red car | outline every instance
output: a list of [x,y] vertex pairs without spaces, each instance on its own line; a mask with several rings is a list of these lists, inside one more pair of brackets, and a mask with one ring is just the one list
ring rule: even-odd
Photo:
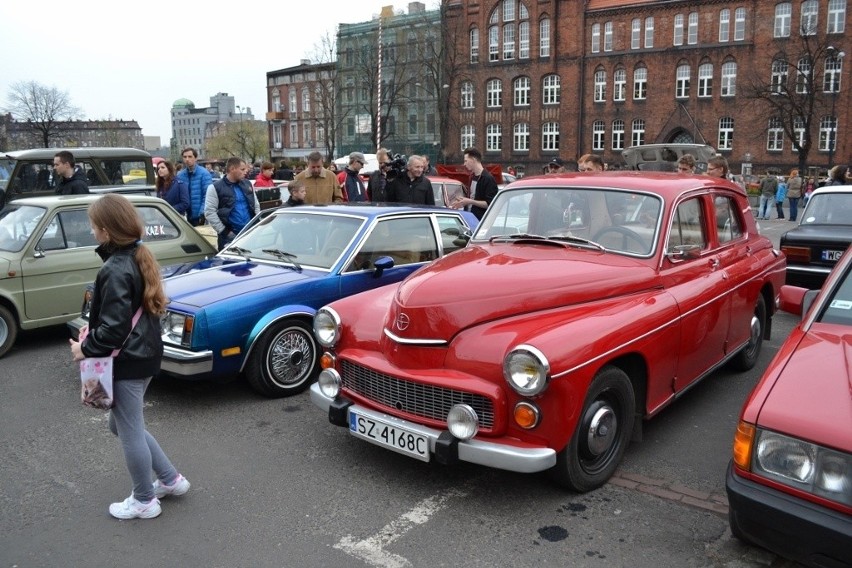
[[850,247],[836,266],[820,293],[790,286],[781,288],[781,310],[807,314],[785,342],[744,405],[735,437],[733,457],[726,479],[732,533],[742,540],[759,545],[809,566],[852,566],[852,251]]
[[768,331],[785,270],[784,256],[758,232],[745,195],[738,186],[717,178],[646,172],[574,173],[521,179],[498,193],[466,247],[409,276],[401,283],[332,303],[317,312],[313,330],[325,350],[319,382],[310,389],[313,402],[356,437],[424,461],[469,462],[520,472],[551,471],[557,481],[577,491],[588,491],[605,483],[615,470],[631,438],[641,436],[641,419],[653,416],[699,380],[727,361],[746,370],[754,365]]

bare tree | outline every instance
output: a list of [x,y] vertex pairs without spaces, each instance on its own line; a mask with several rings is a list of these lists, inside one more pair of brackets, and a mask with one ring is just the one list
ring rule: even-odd
[[[769,75],[753,76],[750,85],[746,87],[745,97],[754,109],[753,118],[763,124],[783,131],[784,137],[790,140],[798,156],[799,172],[805,172],[810,153],[816,140],[815,131],[820,128],[821,117],[831,112],[832,102],[839,86],[840,76],[839,66],[833,71],[837,52],[812,30],[798,30],[798,41],[790,43],[787,50],[777,53],[772,59]],[[831,145],[836,143],[836,136],[824,142]]]
[[225,159],[231,157],[239,157],[251,163],[268,158],[269,151],[267,126],[265,121],[238,121],[220,124],[217,134],[207,139],[205,146],[205,155]]
[[336,148],[336,143],[343,128],[344,122],[349,113],[338,106],[338,95],[341,89],[341,84],[336,65],[336,36],[327,32],[314,47],[311,59],[321,66],[317,71],[317,81],[315,85],[314,100],[317,110],[315,120],[323,135],[323,139],[316,142],[327,149],[330,161],[335,156]]
[[15,83],[11,86],[7,97],[8,105],[5,110],[13,115],[16,120],[28,123],[33,130],[37,132],[44,147],[50,147],[53,139],[60,137],[69,126],[69,121],[79,118],[82,113],[81,109],[72,105],[67,91],[61,91],[55,87],[47,87],[35,81],[22,82]]

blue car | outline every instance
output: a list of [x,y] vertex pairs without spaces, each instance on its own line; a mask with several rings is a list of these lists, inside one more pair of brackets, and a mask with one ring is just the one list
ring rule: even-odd
[[183,267],[164,280],[166,296],[171,299],[162,326],[164,344],[163,373],[191,379],[230,380],[244,374],[252,387],[264,396],[279,397],[293,395],[307,388],[319,372],[319,354],[312,330],[312,318],[319,307],[345,296],[400,281],[413,271],[439,257],[464,247],[477,220],[470,213],[448,209],[369,205],[365,206],[334,205],[280,208],[267,212],[215,257]]

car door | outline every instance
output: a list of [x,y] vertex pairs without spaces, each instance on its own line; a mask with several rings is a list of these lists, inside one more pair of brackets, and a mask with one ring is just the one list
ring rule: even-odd
[[667,234],[666,255],[662,261],[661,278],[665,287],[677,301],[681,317],[681,345],[671,351],[677,354],[677,375],[673,384],[673,391],[677,392],[685,388],[723,358],[728,331],[730,314],[727,273],[722,266],[719,253],[711,246],[714,233],[710,229],[708,221],[708,194],[690,196],[675,205]]
[[54,210],[43,226],[42,230],[35,234],[26,247],[21,269],[24,294],[24,311],[28,320],[37,320],[67,316],[69,320],[79,314],[84,291],[87,285],[94,280],[102,261],[94,251],[97,243],[92,235],[85,204],[74,207],[66,207]]
[[176,219],[177,213],[165,203],[137,204],[137,208],[143,223],[144,241],[156,258],[161,266],[180,263],[195,259],[203,252],[200,246],[184,235]]

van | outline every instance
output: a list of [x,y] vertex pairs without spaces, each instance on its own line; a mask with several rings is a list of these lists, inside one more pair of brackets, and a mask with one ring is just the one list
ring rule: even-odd
[[644,171],[665,171],[676,172],[679,159],[683,154],[690,154],[695,158],[696,164],[695,173],[703,173],[707,171],[707,161],[718,154],[712,146],[704,144],[670,143],[667,144],[651,144],[629,147],[622,151],[622,156],[629,169]]

